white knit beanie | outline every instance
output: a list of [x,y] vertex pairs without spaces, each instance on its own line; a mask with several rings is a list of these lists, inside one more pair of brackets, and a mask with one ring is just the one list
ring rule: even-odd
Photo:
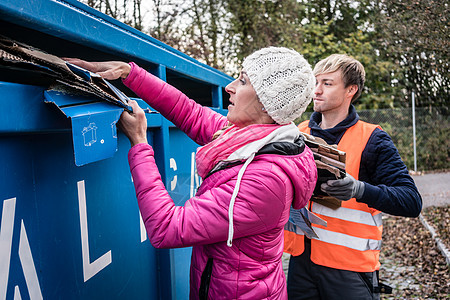
[[309,64],[299,53],[293,50],[281,47],[267,47],[257,51],[245,58],[243,62],[243,69],[247,74],[252,85],[256,93],[268,114],[274,121],[280,125],[290,123],[300,116],[306,109],[312,98],[315,84],[315,77]]

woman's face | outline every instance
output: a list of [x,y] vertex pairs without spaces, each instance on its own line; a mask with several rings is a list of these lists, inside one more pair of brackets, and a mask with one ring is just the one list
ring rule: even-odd
[[249,79],[245,71],[241,71],[239,77],[228,85],[226,86],[225,90],[231,95],[229,100],[231,104],[228,107],[227,119],[233,124],[239,127],[244,127],[253,124],[258,124],[273,123],[273,121],[269,122],[267,120],[268,114],[263,110],[263,106],[259,101],[255,91],[249,80]]

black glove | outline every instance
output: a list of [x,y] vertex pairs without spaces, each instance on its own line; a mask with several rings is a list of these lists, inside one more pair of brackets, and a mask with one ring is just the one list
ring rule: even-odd
[[347,173],[345,178],[336,180],[329,180],[325,183],[321,184],[321,190],[329,195],[334,197],[340,200],[348,200],[352,198],[356,198],[357,199],[361,198],[364,192],[365,187],[363,182],[357,180]]

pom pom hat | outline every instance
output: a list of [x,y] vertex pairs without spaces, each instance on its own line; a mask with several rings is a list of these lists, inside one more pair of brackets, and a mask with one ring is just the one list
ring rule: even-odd
[[269,116],[277,123],[281,125],[289,123],[293,121],[301,115],[306,109],[312,98],[315,85],[315,77],[308,62],[296,51],[281,47],[267,47],[257,51],[245,58],[243,62],[243,69],[247,74],[252,85],[260,101],[263,105]]

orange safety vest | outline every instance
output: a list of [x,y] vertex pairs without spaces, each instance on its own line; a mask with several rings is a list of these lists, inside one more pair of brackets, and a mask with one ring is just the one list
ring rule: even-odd
[[[358,272],[372,272],[380,268],[379,258],[382,236],[382,215],[380,211],[369,207],[363,203],[357,202],[355,198],[342,202],[341,208],[333,209],[313,201],[309,201],[309,209],[327,222],[327,227],[313,224],[314,230],[320,238],[311,240],[311,261],[319,265],[333,268]],[[381,126],[360,121],[346,130],[338,145],[338,149],[346,152],[346,172],[358,180],[361,156],[373,131]],[[304,236],[284,230],[285,242],[284,252],[297,256],[304,252]],[[304,121],[298,126],[300,131],[310,134],[309,121]]]

